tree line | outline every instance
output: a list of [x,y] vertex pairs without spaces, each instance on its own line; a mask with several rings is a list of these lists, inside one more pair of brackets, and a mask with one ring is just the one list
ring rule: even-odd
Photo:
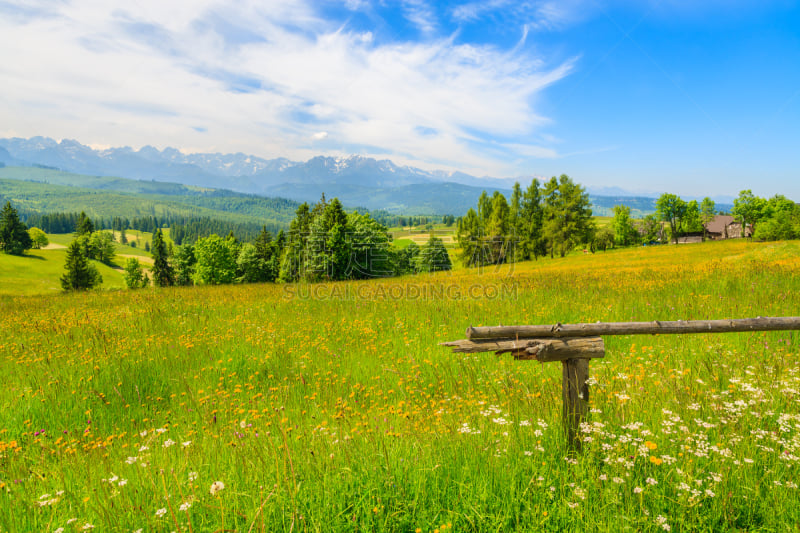
[[476,209],[470,208],[465,216],[459,218],[457,224],[457,238],[462,260],[466,266],[481,266],[555,255],[563,256],[578,245],[594,247],[596,226],[592,219],[591,205],[588,194],[582,186],[576,183],[566,174],[541,183],[535,178],[523,192],[519,182],[515,183],[510,200],[497,190],[491,197],[484,191],[479,198]]
[[[677,243],[679,238],[688,235],[707,237],[707,226],[718,215],[728,214],[717,210],[715,202],[708,197],[700,201],[692,200],[687,202],[675,194],[664,193],[656,201],[656,213],[637,220],[630,218],[630,208],[622,205],[614,207],[614,214],[610,225],[598,231],[597,240],[601,248],[671,241]],[[758,241],[786,240],[800,238],[800,206],[779,193],[767,200],[754,195],[751,190],[742,190],[734,201],[730,214],[739,225],[739,235],[728,235],[743,237],[749,235]]]
[[[157,286],[269,282],[305,282],[351,280],[446,270],[451,268],[450,258],[442,240],[433,235],[423,247],[413,244],[399,251],[392,244],[387,228],[366,214],[355,212],[346,213],[338,198],[328,201],[323,198],[311,207],[306,203],[299,205],[288,232],[280,231],[274,236],[264,225],[251,242],[242,242],[231,232],[225,237],[214,234],[199,238],[195,242],[179,244],[168,240],[160,228],[156,228],[150,249],[154,264],[148,277],[141,262],[135,258],[128,258],[124,268],[124,278],[127,288],[142,288],[151,282]],[[102,281],[87,259],[107,259],[98,255],[95,239],[110,239],[110,233],[94,231],[91,220],[85,216],[79,218],[76,228],[76,238],[67,250],[67,269],[65,289],[92,288]]]
[[[99,217],[92,220],[94,226],[97,230],[110,229],[117,231],[134,230],[153,233],[159,228],[170,227],[172,239],[178,244],[195,242],[200,238],[215,234],[227,235],[232,232],[239,240],[253,240],[263,226],[275,234],[284,227],[277,223],[260,224],[256,223],[238,223],[207,217],[190,217],[179,215],[167,215],[161,216],[149,215],[135,218],[118,217]],[[65,212],[51,213],[23,212],[22,217],[27,225],[37,227],[48,233],[63,234],[73,232],[82,216],[79,212],[69,213]]]

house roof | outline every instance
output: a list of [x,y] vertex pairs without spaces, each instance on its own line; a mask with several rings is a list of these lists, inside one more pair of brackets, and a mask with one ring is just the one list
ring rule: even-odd
[[717,215],[710,221],[706,224],[706,228],[709,233],[717,233],[721,234],[724,233],[725,227],[735,222],[734,216],[728,215]]

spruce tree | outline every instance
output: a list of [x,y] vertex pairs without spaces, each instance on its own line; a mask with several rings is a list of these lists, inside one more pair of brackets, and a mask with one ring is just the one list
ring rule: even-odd
[[95,227],[91,219],[82,211],[79,216],[76,226],[75,232],[77,236],[89,235],[95,231]]
[[155,234],[151,248],[151,252],[154,262],[152,269],[152,274],[154,285],[162,287],[174,285],[175,281],[175,276],[173,267],[169,264],[167,249],[161,229],[158,229]]
[[76,239],[68,246],[65,267],[66,272],[60,279],[61,285],[64,291],[88,290],[102,283],[102,278],[93,264],[92,265],[84,254],[80,243]]
[[33,244],[25,224],[20,221],[16,209],[14,209],[8,200],[0,213],[0,247],[5,253],[13,255],[22,255],[24,251],[31,248]]
[[452,269],[452,264],[448,253],[443,241],[432,234],[427,243],[420,248],[416,261],[416,270],[419,272],[432,272],[447,271]]

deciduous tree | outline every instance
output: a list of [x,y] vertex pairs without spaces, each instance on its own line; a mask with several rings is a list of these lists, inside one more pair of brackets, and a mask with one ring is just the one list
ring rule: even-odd
[[659,219],[669,223],[672,236],[676,245],[677,243],[681,222],[686,212],[687,206],[686,202],[676,195],[668,193],[664,193],[656,200],[657,215]]
[[208,237],[199,239],[195,245],[195,255],[197,259],[194,279],[197,284],[219,284],[232,283],[236,278],[236,251],[231,241],[224,239],[213,233]]
[[28,229],[28,233],[31,239],[32,244],[32,248],[39,249],[46,247],[49,243],[46,233],[42,230],[36,227],[31,227],[33,228]]
[[707,236],[707,225],[715,218],[716,214],[716,209],[715,202],[708,197],[704,197],[700,205],[700,215],[703,226],[704,238],[708,237]]
[[749,224],[754,232],[756,223],[763,218],[766,213],[767,203],[764,199],[754,195],[751,190],[743,190],[734,201],[734,206],[732,212],[735,218],[741,225],[741,237],[746,237],[746,229]]
[[149,279],[145,274],[139,260],[135,258],[127,258],[124,269],[123,278],[125,284],[127,288],[132,289],[143,288],[149,286]]
[[612,219],[611,226],[615,243],[622,246],[628,246],[639,242],[639,234],[631,218],[631,210],[629,206],[617,205],[613,209],[614,214]]

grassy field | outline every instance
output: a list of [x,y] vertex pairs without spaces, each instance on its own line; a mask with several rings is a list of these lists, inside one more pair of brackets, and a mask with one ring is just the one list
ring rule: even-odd
[[[30,295],[45,294],[57,294],[61,291],[60,278],[65,272],[64,267],[66,260],[66,248],[56,249],[28,250],[25,256],[15,256],[0,254],[0,296]],[[124,288],[122,272],[119,267],[115,268],[93,261],[103,279],[101,289],[120,289]],[[124,264],[124,258],[117,257],[116,263]]]
[[786,332],[606,338],[606,359],[591,362],[591,415],[583,433],[584,453],[570,454],[561,431],[561,367],[556,363],[542,364],[491,355],[454,355],[437,343],[462,338],[465,326],[800,315],[800,242],[761,244],[739,241],[638,248],[488,269],[331,285],[258,285],[184,288],[0,298],[0,531],[27,531],[219,531],[796,531],[800,520],[797,468],[800,461],[800,333]]
[[[0,296],[57,294],[61,291],[60,278],[65,272],[64,267],[66,260],[66,248],[75,238],[74,234],[47,234],[50,247],[39,250],[28,250],[24,256],[15,256],[0,254]],[[123,270],[127,257],[136,257],[146,269],[153,262],[150,254],[143,249],[144,242],[152,242],[152,234],[135,230],[126,231],[129,241],[138,241],[139,246],[133,247],[114,242],[116,256],[111,266],[93,261],[103,278],[101,289],[124,289]],[[168,229],[164,234],[168,239]]]

